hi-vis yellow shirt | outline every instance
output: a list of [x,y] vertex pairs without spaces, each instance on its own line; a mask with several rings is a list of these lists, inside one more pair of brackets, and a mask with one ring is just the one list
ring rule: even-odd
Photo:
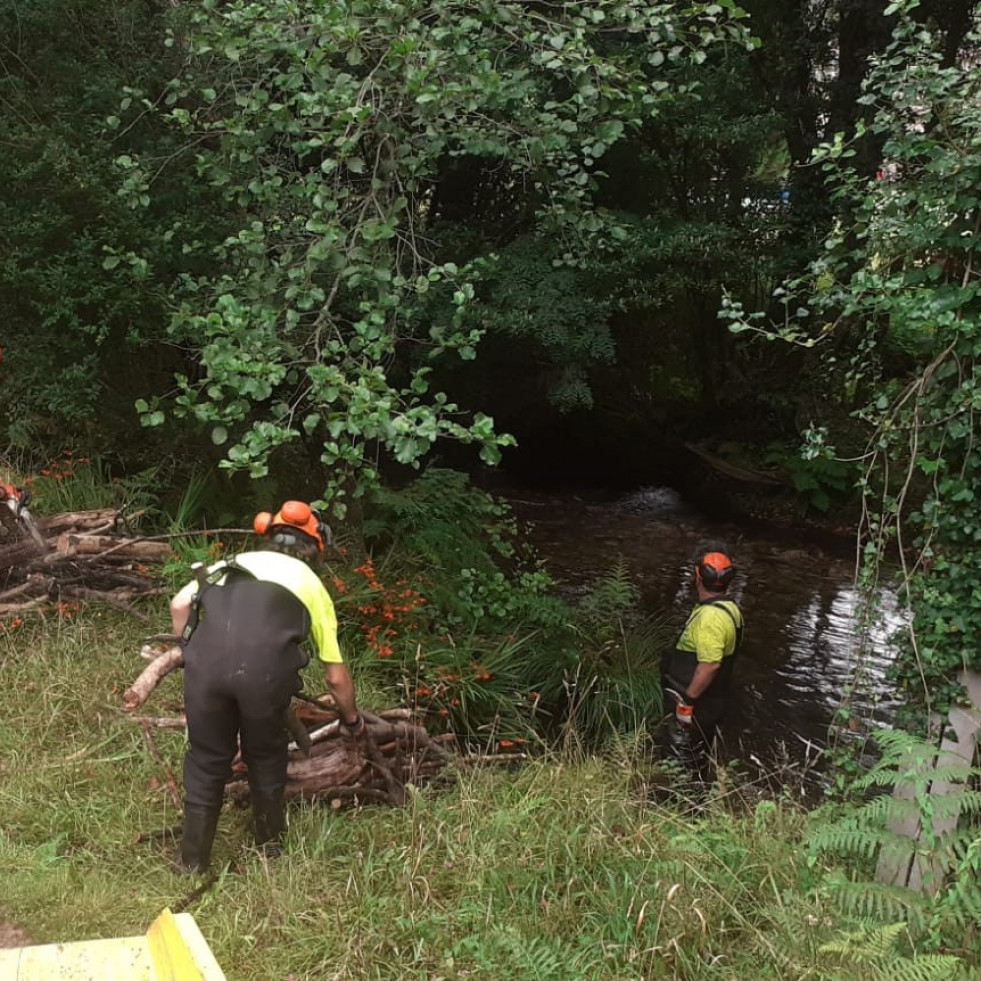
[[693,610],[676,645],[677,652],[696,654],[697,662],[708,663],[720,663],[735,653],[739,637],[739,630],[743,625],[742,615],[736,603],[730,600],[717,600],[699,604]]
[[[306,562],[285,554],[263,550],[238,554],[230,562],[251,574],[256,580],[268,582],[281,586],[294,595],[303,605],[310,617],[310,637],[319,659],[326,663],[343,663],[337,639],[337,622],[335,608],[326,587]],[[175,600],[190,602],[198,591],[198,581],[194,580],[183,587]],[[216,572],[230,563],[223,561],[209,566],[208,573]]]

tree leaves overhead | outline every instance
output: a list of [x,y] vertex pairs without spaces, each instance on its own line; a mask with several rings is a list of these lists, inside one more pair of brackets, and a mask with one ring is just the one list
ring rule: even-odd
[[[166,352],[151,354],[145,346],[160,323],[160,302],[143,275],[140,290],[119,288],[142,271],[128,262],[134,250],[165,263],[167,247],[152,235],[153,218],[131,213],[117,196],[118,182],[110,161],[128,145],[123,134],[113,148],[104,118],[115,109],[123,86],[170,74],[153,45],[164,25],[126,0],[91,5],[48,0],[0,4],[0,341],[4,349],[0,415],[6,425],[8,443],[21,451],[37,451],[44,443],[60,450],[68,438],[87,438],[102,448],[131,422],[133,397],[174,367]],[[145,356],[139,374],[122,369],[139,349]],[[118,265],[125,258],[126,277],[105,262],[107,246]]]
[[[358,488],[377,479],[373,448],[380,446],[402,463],[415,465],[441,436],[478,444],[484,459],[493,463],[510,438],[495,433],[491,419],[463,414],[443,393],[429,391],[428,375],[440,358],[473,358],[483,330],[466,319],[481,269],[494,259],[488,242],[466,254],[446,256],[434,236],[443,179],[461,164],[493,176],[498,203],[529,229],[547,229],[570,259],[617,223],[593,206],[604,154],[677,94],[664,67],[704,59],[706,48],[725,41],[748,45],[734,3],[667,5],[630,0],[607,3],[522,4],[499,2],[356,2],[329,4],[274,0],[263,3],[201,3],[174,35],[171,43],[187,51],[187,69],[171,83],[159,111],[182,133],[201,180],[221,192],[230,231],[216,253],[218,272],[186,277],[170,332],[201,364],[193,376],[182,377],[174,408],[213,427],[213,440],[227,445],[226,465],[261,476],[275,447],[302,439],[317,441],[320,458],[333,475],[324,493],[341,509],[341,484],[354,474]],[[165,160],[125,159],[126,191],[134,207],[146,206]],[[159,421],[160,404],[147,404],[146,422]]]
[[[974,64],[981,41],[981,9],[975,8],[970,30],[957,34],[966,51],[958,61],[935,21],[923,19],[918,0],[904,0],[887,5],[895,25],[891,46],[874,60],[860,100],[869,120],[823,144],[817,154],[842,215],[806,276],[781,290],[788,312],[786,321],[763,332],[826,352],[824,364],[842,399],[870,432],[861,484],[867,508],[863,527],[867,576],[878,578],[883,560],[898,554],[911,619],[896,674],[917,709],[944,711],[957,696],[962,669],[981,667],[977,646],[969,640],[981,633],[981,599],[975,572],[981,562],[981,508],[977,416],[981,395],[978,264],[981,245],[981,114],[981,78]],[[882,152],[878,172],[872,177],[857,146],[868,133]],[[736,330],[757,330],[759,320],[739,318]]]

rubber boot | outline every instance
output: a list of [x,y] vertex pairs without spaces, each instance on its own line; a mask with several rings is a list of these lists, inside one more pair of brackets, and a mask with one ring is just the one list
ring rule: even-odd
[[186,804],[184,814],[181,855],[178,867],[181,871],[191,873],[203,871],[209,863],[219,817],[220,809]]
[[286,829],[285,795],[282,789],[270,792],[260,791],[252,789],[252,800],[255,842],[267,856],[278,856],[282,850],[281,845]]

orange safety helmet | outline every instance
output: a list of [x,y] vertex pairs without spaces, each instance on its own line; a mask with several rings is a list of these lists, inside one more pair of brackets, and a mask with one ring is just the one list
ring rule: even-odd
[[715,592],[724,592],[734,577],[735,569],[730,559],[725,553],[716,551],[705,554],[701,557],[696,565],[696,574],[699,580],[706,589]]
[[291,500],[284,503],[279,511],[274,514],[267,512],[261,512],[254,517],[253,526],[258,535],[275,537],[282,534],[291,536],[295,539],[296,531],[311,539],[317,546],[319,552],[323,553],[332,542],[332,532],[318,511],[313,510],[306,502]]

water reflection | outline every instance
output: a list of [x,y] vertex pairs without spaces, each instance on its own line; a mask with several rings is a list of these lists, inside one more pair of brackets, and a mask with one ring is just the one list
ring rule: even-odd
[[746,632],[737,672],[739,681],[734,734],[754,752],[764,753],[775,744],[826,746],[831,723],[849,688],[857,686],[849,701],[863,722],[887,723],[897,703],[885,675],[895,652],[891,637],[904,621],[895,595],[885,588],[877,594],[878,619],[863,643],[861,626],[867,613],[853,584],[854,554],[849,542],[804,543],[782,534],[712,522],[687,508],[674,491],[647,487],[617,501],[588,500],[580,497],[519,494],[508,497],[518,517],[532,522],[531,537],[553,573],[571,594],[581,592],[589,581],[609,571],[617,561],[625,562],[640,590],[646,610],[667,613],[681,625],[693,599],[691,559],[697,546],[708,539],[725,541],[738,568],[732,591],[746,617]]

